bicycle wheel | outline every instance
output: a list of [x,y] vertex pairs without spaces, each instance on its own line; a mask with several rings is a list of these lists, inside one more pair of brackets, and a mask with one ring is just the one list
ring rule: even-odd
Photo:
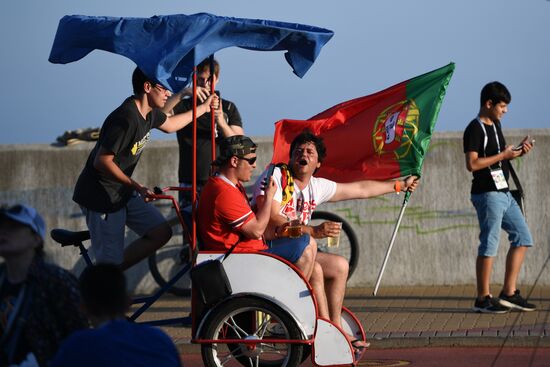
[[234,298],[219,306],[206,322],[202,338],[207,339],[219,339],[226,338],[248,340],[258,340],[258,344],[226,344],[220,343],[202,344],[201,351],[203,362],[207,367],[227,367],[239,364],[248,367],[291,367],[298,366],[301,362],[302,352],[304,346],[300,344],[280,343],[262,343],[261,339],[279,339],[296,340],[301,339],[301,333],[295,322],[287,312],[266,300],[254,297]]
[[[186,234],[183,230],[177,216],[167,221],[172,228],[173,234],[169,242],[159,249],[148,258],[149,268],[152,275],[156,282],[162,287],[166,285],[168,281],[172,279],[181,269],[190,263],[189,250],[189,245]],[[177,281],[173,286],[168,289],[168,292],[178,296],[189,296],[191,292],[191,280],[189,276],[189,271],[184,276]]]
[[316,239],[319,251],[329,253],[340,255],[347,259],[349,266],[348,280],[355,270],[357,265],[359,254],[359,250],[358,241],[355,232],[348,222],[338,215],[333,213],[322,211],[314,211],[312,215],[312,219],[309,224],[315,226],[325,221],[342,222],[342,230],[340,234],[339,245],[338,247],[329,247],[327,243],[327,238],[320,239]]

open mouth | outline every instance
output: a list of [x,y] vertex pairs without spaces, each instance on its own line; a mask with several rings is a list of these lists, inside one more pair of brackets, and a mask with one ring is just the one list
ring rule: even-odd
[[298,164],[302,166],[305,166],[309,163],[304,159],[302,159],[298,161]]

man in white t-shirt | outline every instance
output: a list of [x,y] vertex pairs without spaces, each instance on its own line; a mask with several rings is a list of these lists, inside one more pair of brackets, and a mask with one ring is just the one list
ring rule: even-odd
[[[315,207],[325,202],[331,202],[372,197],[396,191],[414,191],[418,185],[417,177],[411,176],[404,180],[390,181],[365,180],[349,183],[337,183],[333,181],[312,176],[320,166],[326,155],[326,149],[322,138],[316,136],[310,131],[306,130],[297,136],[293,141],[290,148],[290,160],[288,166],[276,167],[273,175],[277,190],[273,198],[270,223],[264,235],[267,240],[273,240],[275,246],[278,238],[287,236],[286,229],[289,219],[300,219],[302,233],[307,233],[314,238],[332,237],[339,234],[340,228],[337,223],[328,221],[316,226],[308,225]],[[323,271],[330,318],[334,324],[341,326],[340,319],[349,267],[346,259],[341,256],[327,253],[317,252],[316,260],[321,266]],[[258,208],[264,204],[262,185],[266,171],[259,178],[255,185],[254,199]],[[353,343],[356,348],[366,347],[368,343],[362,344]]]

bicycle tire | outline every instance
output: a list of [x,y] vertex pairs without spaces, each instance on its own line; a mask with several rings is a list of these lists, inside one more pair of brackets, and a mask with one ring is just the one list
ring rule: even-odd
[[[183,230],[177,216],[168,220],[168,223],[172,229],[173,235],[169,242],[159,249],[148,258],[148,263],[150,271],[154,279],[160,287],[165,286],[169,280],[173,278],[183,267],[190,263],[189,252],[189,245],[186,234]],[[172,294],[186,297],[191,295],[191,280],[188,272],[171,287],[167,291]]]
[[309,224],[314,226],[319,224],[324,221],[342,222],[342,230],[340,235],[339,246],[337,247],[327,247],[327,238],[316,239],[319,251],[329,253],[331,253],[343,256],[349,262],[349,268],[348,279],[351,277],[357,266],[359,255],[359,249],[357,237],[352,227],[345,219],[334,213],[322,211],[313,211],[312,218]]
[[204,339],[232,338],[247,340],[258,339],[258,344],[253,348],[247,348],[247,344],[201,344],[201,352],[204,365],[208,367],[222,367],[233,359],[244,366],[275,367],[297,367],[302,362],[302,354],[304,346],[300,344],[278,344],[262,343],[261,340],[265,338],[285,339],[292,340],[301,339],[301,333],[299,327],[288,313],[276,305],[262,298],[248,296],[240,298],[231,299],[217,307],[206,321],[202,335]]

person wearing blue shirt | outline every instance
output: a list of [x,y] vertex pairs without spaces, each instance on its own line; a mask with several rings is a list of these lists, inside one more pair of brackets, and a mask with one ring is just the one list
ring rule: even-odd
[[176,347],[168,335],[157,328],[131,322],[126,319],[125,314],[130,304],[130,299],[126,290],[126,280],[124,274],[115,264],[98,264],[85,269],[79,280],[83,303],[83,307],[94,328],[79,331],[72,334],[61,346],[58,352],[52,361],[51,367],[77,366],[84,367],[90,366],[117,367],[130,366],[181,367],[182,363]]

